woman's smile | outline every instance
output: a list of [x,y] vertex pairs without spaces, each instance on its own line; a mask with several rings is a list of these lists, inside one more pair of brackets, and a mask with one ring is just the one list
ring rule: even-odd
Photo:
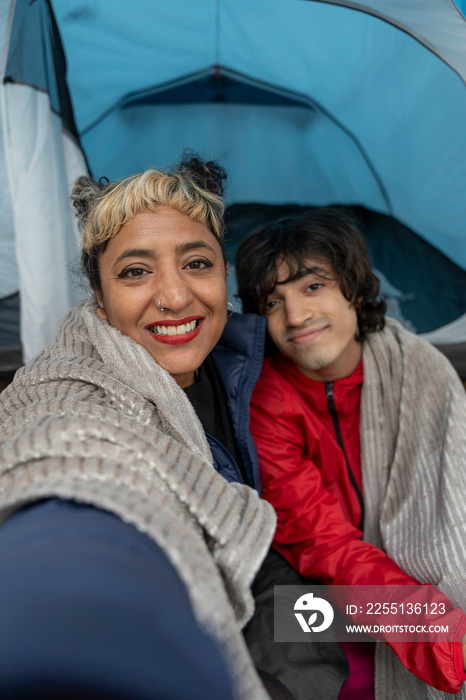
[[97,314],[123,333],[145,348],[159,365],[169,372],[183,388],[194,382],[194,374],[218,341],[225,325],[227,312],[226,281],[226,269],[220,244],[208,227],[171,208],[159,206],[155,212],[139,213],[111,239],[99,260],[99,267],[102,292],[97,294],[98,300],[104,306],[97,309]]
[[188,343],[198,335],[201,330],[204,319],[200,317],[191,317],[179,320],[166,320],[161,323],[149,324],[146,328],[153,338],[159,342],[174,345],[179,345]]

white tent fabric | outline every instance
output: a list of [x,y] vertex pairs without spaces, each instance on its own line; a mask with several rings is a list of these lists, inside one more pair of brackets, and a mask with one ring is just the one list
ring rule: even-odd
[[449,344],[460,344],[466,336],[466,313],[463,316],[448,324],[429,333],[420,334],[423,338],[436,345]]
[[27,86],[7,84],[3,89],[3,113],[5,117],[5,129],[6,155],[14,212],[15,237],[21,294],[21,336],[23,351],[23,359],[27,361],[43,348],[54,340],[58,322],[82,295],[73,286],[68,265],[77,260],[78,248],[69,198],[71,186],[75,179],[87,171],[81,153],[62,129],[61,118],[51,112],[48,96]]
[[[16,255],[19,273],[18,283],[21,294],[21,337],[24,361],[28,361],[44,347],[54,341],[57,326],[62,317],[83,295],[73,284],[73,279],[68,266],[77,258],[78,250],[75,220],[71,210],[69,195],[72,184],[77,177],[88,171],[80,148],[64,130],[61,118],[52,111],[49,94],[38,90],[34,86],[12,83],[1,86],[1,107],[3,123],[4,151],[13,210]],[[11,49],[7,35],[6,51]]]

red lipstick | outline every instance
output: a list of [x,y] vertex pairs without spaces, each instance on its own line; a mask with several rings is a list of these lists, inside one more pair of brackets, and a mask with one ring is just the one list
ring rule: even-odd
[[[180,345],[188,343],[198,335],[202,327],[204,319],[203,317],[195,316],[192,316],[181,319],[171,320],[166,320],[146,325],[145,328],[150,334],[153,339],[163,344],[174,345]],[[192,330],[185,333],[173,335],[164,334],[160,334],[151,330],[158,326],[170,327],[183,325],[193,321],[198,321],[197,326]]]

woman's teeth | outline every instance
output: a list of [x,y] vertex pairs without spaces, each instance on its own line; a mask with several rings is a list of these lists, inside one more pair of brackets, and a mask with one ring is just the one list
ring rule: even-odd
[[189,332],[195,329],[198,324],[198,320],[194,320],[188,323],[175,326],[169,325],[171,326],[157,325],[152,328],[152,332],[161,335],[181,335]]

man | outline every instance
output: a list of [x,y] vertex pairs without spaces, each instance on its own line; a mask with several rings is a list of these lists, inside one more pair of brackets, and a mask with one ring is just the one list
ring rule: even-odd
[[[341,585],[434,583],[457,604],[466,604],[466,559],[463,545],[466,534],[464,495],[466,487],[466,395],[454,369],[440,353],[395,322],[384,318],[385,304],[378,299],[379,283],[372,271],[366,246],[354,224],[338,209],[322,209],[297,218],[287,218],[259,229],[241,244],[236,257],[237,290],[245,311],[266,316],[269,347],[251,405],[251,427],[259,453],[264,497],[274,505],[279,519],[273,547],[306,577]],[[440,698],[435,688],[457,694],[466,678],[461,643],[466,631],[466,616],[444,596],[450,633],[449,643],[390,643],[401,664],[386,644],[376,645],[376,698]],[[367,678],[371,658],[353,654],[357,645],[349,645],[350,683],[358,670]],[[354,687],[354,697],[372,697],[374,690]],[[340,697],[353,697],[345,685]],[[431,596],[441,595],[431,586]]]

